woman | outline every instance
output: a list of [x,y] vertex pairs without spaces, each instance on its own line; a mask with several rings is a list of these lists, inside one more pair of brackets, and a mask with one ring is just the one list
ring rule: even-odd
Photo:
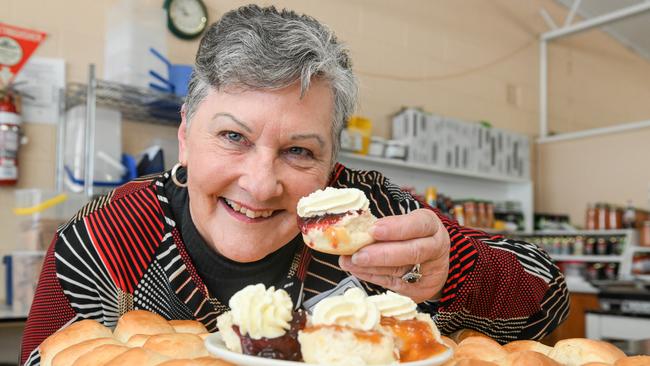
[[[56,235],[46,259],[25,332],[21,362],[39,363],[38,345],[46,337],[68,323],[90,317],[112,327],[120,315],[133,308],[152,310],[169,319],[198,319],[214,332],[217,316],[225,310],[229,297],[246,285],[259,282],[286,289],[299,306],[321,297],[351,274],[361,280],[360,285],[369,293],[390,289],[411,297],[432,315],[444,334],[463,328],[475,328],[503,342],[520,338],[542,338],[566,317],[567,295],[562,275],[538,247],[463,228],[400,191],[377,172],[352,171],[335,162],[340,132],[356,103],[356,84],[347,53],[331,32],[309,16],[248,5],[227,13],[207,31],[201,42],[178,133],[180,162],[170,172],[134,181],[89,204]],[[371,232],[377,242],[347,258],[310,251],[302,242],[296,223],[296,205],[299,198],[327,186],[361,188],[370,199],[372,213],[381,218]]]

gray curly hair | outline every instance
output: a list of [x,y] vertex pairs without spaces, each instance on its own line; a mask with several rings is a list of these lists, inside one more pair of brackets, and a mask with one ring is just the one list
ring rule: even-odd
[[301,87],[301,96],[306,93],[313,78],[319,78],[329,82],[334,100],[334,118],[332,122],[333,158],[335,158],[340,146],[339,135],[347,120],[356,107],[358,87],[347,51],[328,28],[311,17],[286,10],[277,11],[275,7],[260,7],[256,5],[248,5],[225,13],[220,20],[209,27],[202,39],[197,53],[195,67],[189,84],[185,107],[188,126],[198,107],[211,89],[221,90],[232,87],[245,90],[266,89],[270,90],[283,88],[299,80]]

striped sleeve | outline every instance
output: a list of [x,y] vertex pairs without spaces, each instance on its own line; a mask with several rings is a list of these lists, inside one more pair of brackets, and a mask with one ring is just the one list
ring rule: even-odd
[[23,335],[21,349],[21,354],[20,365],[37,365],[40,361],[40,356],[37,348],[42,341],[50,335],[65,325],[75,317],[75,313],[64,294],[56,275],[55,255],[54,250],[58,236],[56,236],[46,255],[35,294]]
[[[443,223],[450,236],[450,260],[448,276],[439,301],[420,304],[421,309],[431,313],[442,333],[447,334],[464,328],[475,329],[503,343],[518,339],[541,339],[556,327],[568,316],[568,293],[563,275],[545,252],[535,245],[520,241],[516,241],[460,226],[437,210],[433,209]],[[378,217],[408,213],[419,208],[431,208],[415,199],[408,193],[403,191],[378,172],[351,170],[339,165],[335,170],[336,187],[354,187],[363,190],[369,198],[371,211]]]
[[491,236],[480,231],[459,226],[456,222],[441,217],[450,235],[450,266],[447,282],[445,283],[435,319],[442,332],[447,334],[463,328],[473,329],[486,334],[503,344],[518,339],[541,339],[559,325],[568,316],[568,291],[562,274],[545,252],[533,244],[507,239],[501,236]]

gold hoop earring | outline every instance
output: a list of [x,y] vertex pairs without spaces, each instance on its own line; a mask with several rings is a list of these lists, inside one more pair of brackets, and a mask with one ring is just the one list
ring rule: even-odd
[[176,175],[179,168],[183,166],[182,165],[180,162],[177,162],[173,167],[171,171],[171,178],[174,184],[181,188],[183,188],[187,187],[187,180],[185,183],[181,183],[177,178]]

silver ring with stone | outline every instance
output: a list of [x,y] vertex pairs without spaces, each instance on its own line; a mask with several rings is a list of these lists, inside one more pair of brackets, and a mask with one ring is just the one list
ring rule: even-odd
[[420,264],[415,264],[410,271],[409,271],[402,276],[401,279],[405,282],[410,284],[417,283],[421,278],[423,276],[420,270]]

